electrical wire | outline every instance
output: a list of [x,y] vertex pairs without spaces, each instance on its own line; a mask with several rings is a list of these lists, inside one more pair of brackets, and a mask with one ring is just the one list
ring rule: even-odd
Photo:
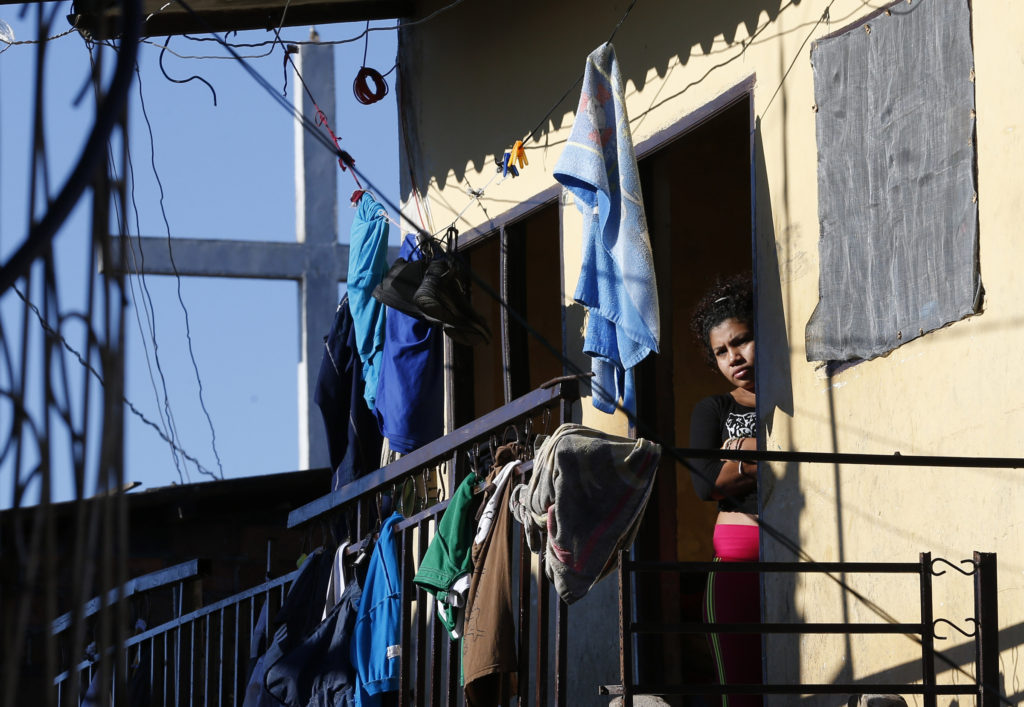
[[[117,220],[122,243],[127,244],[131,262],[125,278],[128,284],[131,302],[135,303],[134,312],[149,378],[156,403],[161,427],[170,438],[180,442],[172,416],[169,424],[160,405],[160,397],[157,391],[154,373],[139,311],[139,301],[132,276],[133,270],[136,277],[142,276],[134,248],[131,244],[131,235],[127,223],[121,223],[121,210],[112,210]],[[134,169],[132,165],[128,145],[124,144],[125,156],[128,166],[128,176],[131,192],[131,203],[134,211],[137,233],[139,220],[134,191]],[[146,315],[155,347],[156,343],[154,319],[151,315],[152,303],[147,307],[145,298],[150,296],[143,280],[140,289],[144,289],[142,300],[142,308]],[[181,484],[189,482],[187,468],[183,470],[176,449],[170,447],[172,458]],[[117,180],[112,147],[108,147],[110,173],[113,180]],[[163,386],[166,396],[166,382],[162,370],[158,368]]]
[[[32,311],[39,321],[40,325],[48,334],[61,343],[64,348],[76,358],[79,362],[99,383],[105,387],[106,383],[102,375],[58,332],[51,327],[35,304],[28,300],[18,287],[12,287],[16,294]],[[189,454],[163,433],[161,429],[147,417],[126,397],[122,395],[121,400],[142,422],[152,427],[163,440],[174,447],[184,458],[192,462],[201,472],[215,477],[216,473],[204,468],[198,459]]]
[[[134,282],[130,272],[127,278],[135,307],[135,315],[138,326],[149,377],[161,424],[165,432],[172,439],[180,442],[170,405],[166,380],[159,357],[159,348],[156,330],[156,317],[151,295],[146,279],[145,266],[145,255],[141,246],[141,234],[139,214],[135,192],[135,172],[130,146],[125,145],[125,155],[128,171],[128,184],[130,191],[130,199],[135,221],[135,232],[140,236],[137,256],[130,235],[125,240],[130,256],[130,266],[139,282],[141,298],[136,296]],[[164,406],[157,388],[145,335],[139,313],[139,305],[140,299],[153,351],[153,355],[164,396]],[[185,483],[189,471],[182,465],[175,447],[170,445],[172,460],[181,482]],[[138,65],[135,66],[140,104],[144,104],[142,81]]]
[[[566,90],[538,123],[534,129],[527,133],[523,140],[524,144],[531,140],[535,140],[538,133],[558,107],[583,80],[585,74],[585,70]],[[638,0],[632,0],[632,1],[610,34],[606,43],[611,43],[617,33],[632,11]]]
[[0,37],[0,44],[7,45],[2,49],[0,49],[0,54],[4,53],[13,46],[40,44],[50,42],[73,33],[77,30],[72,27],[66,31],[40,39],[11,41]]
[[[351,156],[332,143],[319,129],[318,125],[311,119],[303,115],[300,110],[274,89],[266,79],[245,60],[222,38],[211,30],[212,40],[216,41],[228,51],[251,77],[287,112],[293,116],[315,140],[342,160],[352,160]],[[201,24],[209,26],[201,16],[195,12],[185,0],[174,0],[197,21]],[[272,40],[277,43],[278,39]]]
[[[140,82],[140,104],[150,143],[150,163],[159,191],[159,206],[165,229],[169,260],[175,277],[177,298],[184,317],[187,347],[198,387],[198,399],[209,428],[211,436],[211,445],[220,475],[212,474],[213,478],[224,478],[223,465],[216,445],[216,431],[204,398],[204,387],[194,352],[189,312],[182,295],[182,278],[176,267],[173,255],[171,230],[165,206],[165,190],[156,165],[155,142],[152,126],[145,105]],[[169,415],[169,404],[165,397],[165,406]],[[201,469],[200,473],[210,473]],[[154,347],[156,342],[154,337]]]
[[200,81],[208,87],[212,94],[214,107],[217,107],[217,95],[216,91],[210,82],[198,75],[193,75],[185,79],[177,79],[170,76],[165,69],[163,62],[164,55],[168,48],[171,37],[169,35],[161,49],[158,60],[158,65],[161,72],[168,81],[179,84],[184,84],[196,80]]

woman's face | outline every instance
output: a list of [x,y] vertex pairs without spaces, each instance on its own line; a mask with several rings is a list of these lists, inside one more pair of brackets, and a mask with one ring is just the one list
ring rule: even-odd
[[753,331],[751,326],[734,318],[728,318],[712,328],[709,333],[709,345],[721,373],[733,386],[754,392],[754,379],[755,345]]

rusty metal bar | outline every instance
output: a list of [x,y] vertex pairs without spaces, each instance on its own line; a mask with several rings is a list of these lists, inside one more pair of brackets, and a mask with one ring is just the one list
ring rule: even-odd
[[[556,707],[566,707],[568,658],[567,653],[568,639],[568,605],[558,596],[556,602],[555,669],[556,673],[555,682],[555,701]],[[560,423],[564,424],[569,421],[571,413],[571,407],[566,400],[562,400],[559,406],[559,413]]]
[[450,707],[456,707],[458,700],[458,688],[461,659],[460,651],[461,645],[459,642],[448,640],[446,645],[447,665],[446,698],[446,704]]
[[179,626],[174,629],[173,651],[174,649],[174,687],[173,691],[174,697],[174,705],[177,707],[180,703],[181,681],[181,634],[182,628]]
[[568,640],[568,606],[560,597],[556,599],[555,634],[555,704],[559,707],[566,707],[567,691],[567,680],[568,658],[567,652]]
[[548,656],[548,646],[547,642],[549,618],[549,586],[547,577],[544,570],[543,553],[539,561],[539,569],[537,581],[537,600],[538,614],[537,619],[536,652],[537,656],[535,702],[538,707],[543,707],[547,706]]
[[218,704],[220,707],[223,703],[224,685],[223,667],[224,659],[224,607],[219,610],[219,632],[218,669]]
[[921,634],[930,630],[930,624],[922,623],[811,623],[807,622],[793,623],[713,623],[691,622],[673,623],[651,622],[631,622],[630,631],[636,634],[717,633],[726,634],[749,633],[776,634],[861,634]]
[[412,600],[415,590],[413,579],[412,541],[410,535],[410,529],[401,532],[401,549],[402,557],[400,565],[402,592],[400,630],[400,671],[398,701],[399,705],[413,704],[410,678],[411,674],[412,636],[411,626],[412,622]]
[[622,550],[619,554],[619,600],[620,674],[622,681],[622,707],[633,707],[633,642],[631,630],[632,621],[631,572],[631,563],[628,550]]
[[194,703],[195,687],[195,662],[196,658],[195,641],[195,623],[193,620],[190,624],[190,639],[189,644],[190,648],[189,669],[189,707],[193,707]]
[[[921,623],[922,683],[926,686],[934,686],[936,682],[934,644],[933,605],[931,554],[923,551],[920,555],[920,591]],[[924,707],[937,707],[936,695],[927,693],[924,697]]]
[[168,661],[167,650],[167,633],[165,632],[162,637],[162,680],[163,704],[167,705],[167,691],[168,687],[167,672]]
[[974,583],[976,627],[976,673],[981,707],[996,707],[1001,703],[999,674],[998,609],[998,594],[996,553],[974,552],[975,567]]
[[972,684],[956,685],[952,684],[929,686],[911,684],[865,683],[745,684],[716,685],[706,684],[667,684],[641,683],[634,686],[635,694],[680,695],[760,694],[767,695],[802,695],[890,693],[922,695],[970,695],[977,694],[977,687]]
[[519,531],[519,549],[520,553],[518,598],[519,606],[518,649],[518,663],[519,707],[527,707],[529,701],[528,696],[530,680],[529,642],[530,634],[530,602],[532,581],[532,555],[526,542],[525,531],[521,525],[517,523]]
[[[203,662],[204,660],[203,674],[203,683],[204,705],[209,704],[209,674],[210,638],[211,614],[206,614],[205,619],[204,653]],[[153,652],[151,647],[151,658]]]
[[[500,331],[501,354],[504,400],[506,404],[511,401],[513,393],[511,338],[509,315],[506,307],[500,307]],[[499,290],[502,302],[510,302],[509,281],[509,234],[504,225],[499,228]]]
[[239,682],[239,657],[238,644],[239,635],[240,601],[234,604],[234,621],[233,630],[234,634],[233,647],[233,671],[232,694],[232,707],[237,707],[238,704],[237,697]]
[[[431,698],[430,705],[441,705],[441,698],[442,678],[441,674],[442,660],[442,627],[437,616],[437,600],[431,597],[430,602],[431,609],[430,616],[431,646]],[[436,530],[439,517],[435,514],[432,518]]]
[[630,565],[633,572],[668,572],[695,573],[714,572],[719,573],[748,572],[771,573],[814,573],[837,572],[893,574],[918,574],[921,566],[917,563],[845,562],[734,562],[725,563],[705,562],[677,562],[631,561]]
[[672,451],[676,458],[711,459],[726,459],[735,461],[754,462],[761,461],[836,464],[898,466],[921,466],[955,468],[1024,468],[1024,458],[1000,457],[979,457],[912,455],[903,455],[898,452],[891,454],[839,453],[753,450],[720,450],[685,448],[677,448]]
[[[422,588],[416,587],[416,593],[417,615],[416,620],[416,671],[415,704],[424,704],[424,698],[427,694],[426,687],[426,642],[428,593]],[[421,561],[425,554],[428,546],[427,542],[429,519],[423,519],[417,526],[417,558]],[[412,569],[411,565],[409,569],[411,575]]]

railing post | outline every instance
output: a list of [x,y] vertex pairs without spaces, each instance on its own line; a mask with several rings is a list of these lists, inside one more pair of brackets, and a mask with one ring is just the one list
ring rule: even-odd
[[523,526],[516,523],[518,529],[520,562],[519,563],[519,587],[518,591],[519,623],[518,627],[519,675],[518,679],[519,707],[526,707],[529,703],[530,665],[529,658],[530,652],[529,645],[531,616],[530,607],[532,576],[532,554],[528,547]]
[[446,638],[445,642],[446,648],[447,664],[446,687],[446,704],[449,707],[455,707],[458,703],[458,696],[459,676],[461,656],[461,642],[450,640]]
[[631,610],[632,603],[630,579],[629,550],[622,550],[619,554],[619,601],[620,673],[622,684],[622,707],[633,707],[633,694],[632,685],[633,681],[632,668],[633,659],[632,655]]
[[[400,539],[402,596],[401,607],[400,636],[400,669],[398,706],[402,707],[412,704],[421,704],[422,697],[414,694],[411,679],[414,658],[412,642],[412,602],[417,592],[413,581],[413,544],[411,536],[412,527],[401,531]],[[417,666],[417,670],[423,669]]]
[[[416,586],[415,591],[417,611],[415,640],[416,654],[415,666],[416,670],[415,691],[415,704],[420,705],[435,704],[429,702],[427,696],[426,670],[427,664],[426,648],[427,640],[427,592],[422,588]],[[416,563],[422,562],[428,546],[428,535],[429,519],[425,519],[416,525],[417,542],[416,555]],[[414,574],[411,564],[408,569],[410,575]]]
[[538,555],[537,604],[536,666],[535,703],[536,707],[546,707],[548,692],[548,652],[549,608],[549,584],[545,569],[545,550]]
[[[934,629],[931,558],[931,553],[920,553],[920,592],[921,614],[922,682],[925,688],[934,688],[936,681],[934,653]],[[936,707],[937,701],[936,692],[924,692],[923,703],[925,707]]]
[[996,553],[975,552],[974,592],[976,625],[976,670],[979,692],[979,704],[983,707],[997,707],[1000,702],[999,677],[998,610]]
[[232,696],[232,707],[238,707],[239,703],[238,696],[240,680],[245,678],[240,674],[239,667],[239,632],[240,612],[239,603],[235,603],[234,608],[234,623],[233,630],[234,634],[232,651],[233,671],[232,675],[233,679],[231,690]]
[[569,608],[565,601],[559,597],[556,604],[555,669],[555,703],[557,707],[566,707],[567,692],[567,672],[568,662],[567,649],[569,637],[568,620],[568,612]]

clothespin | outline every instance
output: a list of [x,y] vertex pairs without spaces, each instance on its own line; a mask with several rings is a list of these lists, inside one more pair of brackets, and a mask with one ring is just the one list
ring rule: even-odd
[[512,152],[505,152],[500,162],[498,171],[501,172],[503,177],[507,177],[510,171],[513,177],[518,177],[519,175],[518,171],[514,164],[512,164]]
[[352,192],[350,199],[351,205],[353,208],[357,206],[360,199],[365,192],[366,191],[362,189],[358,189]]
[[525,151],[522,140],[517,140],[514,144],[511,151],[511,161],[518,165],[520,169],[529,164]]
[[350,154],[343,150],[339,150],[339,157],[338,161],[342,171],[347,171],[349,166],[354,166],[355,162],[354,158],[352,158]]

